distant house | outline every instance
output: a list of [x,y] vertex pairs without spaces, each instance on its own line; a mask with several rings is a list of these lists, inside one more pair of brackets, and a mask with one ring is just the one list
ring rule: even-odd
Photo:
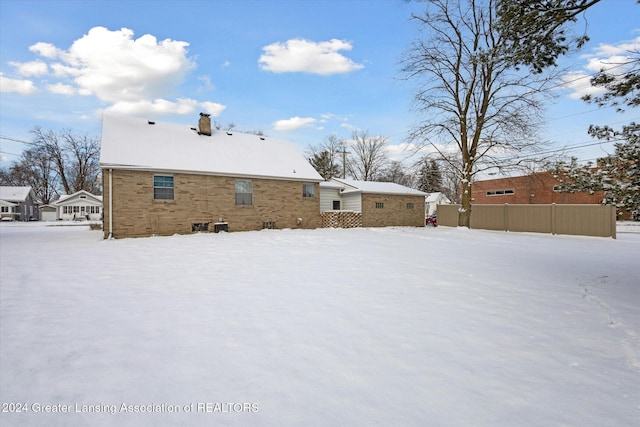
[[384,182],[361,181],[339,178],[332,178],[331,180],[320,184],[320,206],[322,212],[339,211],[351,211],[361,213],[361,226],[366,227],[401,226],[425,226],[425,214],[424,210],[426,193],[394,183]]
[[105,237],[130,237],[223,230],[233,231],[258,230],[265,228],[315,228],[320,225],[319,184],[323,179],[294,145],[268,137],[211,129],[210,116],[201,113],[198,128],[114,115],[104,115],[100,162],[103,177],[104,227]]
[[47,205],[42,205],[39,207],[40,221],[55,221],[58,219],[56,206],[53,204],[45,204]]
[[437,205],[451,204],[451,202],[443,193],[439,192],[434,192],[427,195],[425,202],[425,210],[427,217],[435,214],[437,210]]
[[81,190],[73,194],[61,196],[58,200],[53,203],[56,209],[56,219],[63,220],[100,220],[102,213],[102,196],[94,195],[84,190]]
[[472,183],[472,198],[474,204],[593,204],[600,204],[604,197],[604,193],[600,191],[591,193],[587,192],[579,192],[571,193],[559,191],[560,181],[547,171],[524,176],[510,177],[478,181]]
[[38,207],[32,187],[28,186],[0,186],[0,217],[7,218],[18,221],[25,221],[36,220],[39,218]]

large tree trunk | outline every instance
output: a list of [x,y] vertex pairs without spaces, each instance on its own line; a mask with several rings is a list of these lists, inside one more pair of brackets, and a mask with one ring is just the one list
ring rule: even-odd
[[471,182],[466,180],[462,184],[461,193],[462,191],[461,198],[461,208],[459,209],[458,226],[470,228],[471,206]]

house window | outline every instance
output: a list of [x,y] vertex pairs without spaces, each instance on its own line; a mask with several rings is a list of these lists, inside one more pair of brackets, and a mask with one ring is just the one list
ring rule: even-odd
[[9,207],[7,206],[2,206],[0,211],[3,213],[8,213],[9,211]]
[[553,191],[556,192],[561,192],[562,190],[562,186],[560,185],[554,185],[553,187]]
[[507,189],[505,190],[499,190],[487,191],[486,194],[487,196],[506,195],[510,195],[515,193],[513,189]]
[[100,208],[101,207],[97,206],[95,208],[95,213],[98,214],[100,213]]
[[378,209],[380,209],[384,208],[384,203],[382,202],[376,202],[375,204],[375,208]]
[[407,209],[414,209],[414,204],[412,203],[407,203]]
[[332,202],[333,206],[333,210],[340,210],[341,208],[341,202],[339,200],[335,200]]
[[174,176],[158,175],[154,175],[153,180],[153,190],[154,200],[174,200]]
[[306,198],[314,198],[315,196],[315,184],[313,183],[303,183],[303,197]]
[[235,181],[235,206],[252,206],[252,191],[253,193],[252,181],[248,180],[241,180],[239,179]]
[[88,197],[86,195],[82,195],[78,197],[81,199],[85,199]]
[[73,206],[73,213],[79,213],[79,206]]

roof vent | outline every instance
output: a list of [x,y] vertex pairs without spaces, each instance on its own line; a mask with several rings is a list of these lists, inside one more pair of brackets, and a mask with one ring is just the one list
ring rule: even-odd
[[210,114],[200,113],[200,118],[198,124],[199,130],[198,134],[202,135],[212,136],[211,129],[211,125]]
[[263,140],[263,142],[266,138],[264,136],[260,136],[260,140]]
[[226,134],[230,136],[234,134],[233,133],[229,131],[226,131]]
[[155,121],[153,121],[149,120],[148,123],[150,125],[155,125]]

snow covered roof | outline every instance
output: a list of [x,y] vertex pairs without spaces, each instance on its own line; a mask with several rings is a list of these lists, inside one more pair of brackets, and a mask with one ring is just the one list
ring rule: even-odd
[[95,202],[102,202],[102,196],[94,195],[85,190],[81,190],[77,192],[70,195],[61,195],[58,200],[57,200],[52,204],[59,206],[71,203],[81,198],[81,196],[86,196],[86,198],[91,199]]
[[446,200],[449,204],[450,201],[443,193],[439,192],[432,192],[434,193],[429,193],[426,199],[426,202],[429,203],[438,202]]
[[15,202],[24,202],[28,198],[29,194],[32,190],[32,186],[0,186],[0,199],[3,200]]
[[143,119],[110,114],[105,114],[103,120],[100,166],[104,168],[186,172],[219,175],[315,181],[319,182],[324,180],[295,146],[281,140],[250,134],[214,130],[211,136],[201,135],[194,129],[187,126],[149,121]]
[[15,207],[19,205],[15,203],[13,203],[5,200],[1,200],[0,198],[0,206],[13,207]]
[[389,182],[362,181],[340,178],[332,178],[333,181],[343,184],[348,187],[344,189],[343,193],[354,192],[368,193],[385,194],[410,195],[426,196],[427,193],[398,184]]

